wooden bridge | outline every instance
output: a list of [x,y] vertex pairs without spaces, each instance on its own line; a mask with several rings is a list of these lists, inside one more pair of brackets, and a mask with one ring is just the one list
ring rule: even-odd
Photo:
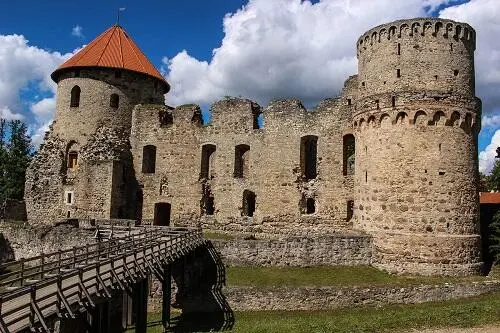
[[[147,294],[147,275],[153,275],[161,281],[163,290],[162,323],[166,332],[170,324],[171,272],[171,264],[205,243],[200,229],[164,227],[137,227],[124,229],[114,229],[115,237],[89,245],[45,254],[0,265],[0,332],[4,333],[25,331],[40,332],[64,332],[60,326],[62,321],[76,318],[79,313],[92,311],[101,299],[110,299],[118,293],[125,294],[134,299],[134,307],[136,332],[146,332]],[[85,332],[112,332],[109,318],[94,319]],[[127,325],[130,320],[124,315],[121,320]],[[129,308],[128,315],[130,316],[131,305],[123,305]],[[76,332],[72,329],[67,331]]]

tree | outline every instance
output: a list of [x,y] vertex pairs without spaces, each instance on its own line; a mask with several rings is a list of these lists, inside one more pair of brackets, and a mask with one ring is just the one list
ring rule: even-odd
[[489,226],[489,250],[492,256],[494,263],[500,263],[500,209],[494,216]]
[[30,137],[27,134],[27,127],[21,120],[14,120],[9,123],[10,139],[7,148],[7,154],[6,163],[4,166],[4,175],[5,183],[3,197],[8,198],[22,200],[24,195],[24,187],[26,171],[27,168],[31,159],[32,146]]
[[491,173],[488,177],[487,180],[488,188],[491,190],[496,191],[500,191],[500,159],[497,159],[495,163]]

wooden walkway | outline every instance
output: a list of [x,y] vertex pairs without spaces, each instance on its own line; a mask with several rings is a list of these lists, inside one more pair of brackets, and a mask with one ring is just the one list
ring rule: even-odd
[[0,265],[0,333],[17,332],[27,329],[34,331],[51,332],[49,321],[55,316],[75,318],[75,309],[82,307],[93,307],[95,297],[111,297],[111,292],[117,289],[129,292],[133,284],[151,274],[162,277],[165,268],[179,258],[184,256],[205,243],[200,229],[162,227],[136,228],[121,229],[121,236],[90,245],[44,254],[31,258]]

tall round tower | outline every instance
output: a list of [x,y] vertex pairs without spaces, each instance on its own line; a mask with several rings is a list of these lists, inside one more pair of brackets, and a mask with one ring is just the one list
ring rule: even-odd
[[164,104],[164,94],[168,92],[169,85],[121,26],[115,25],[104,32],[53,72],[51,77],[57,84],[56,109],[55,121],[27,171],[25,193],[28,217],[33,222],[46,223],[65,218],[134,218],[136,214],[134,205],[137,184],[135,180],[129,141],[133,109],[138,104]]
[[467,24],[432,18],[419,18],[388,23],[369,30],[357,42],[357,53],[359,62],[358,93],[353,119],[356,140],[355,205],[355,227],[364,230],[373,235],[375,248],[374,265],[395,273],[459,275],[478,273],[482,267],[479,230],[479,205],[477,191],[477,137],[480,126],[481,101],[475,96],[474,67],[475,31]]

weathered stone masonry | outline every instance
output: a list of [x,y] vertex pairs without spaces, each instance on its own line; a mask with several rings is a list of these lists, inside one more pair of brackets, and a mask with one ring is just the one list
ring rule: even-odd
[[[480,128],[481,101],[475,96],[474,77],[475,32],[469,25],[435,18],[422,18],[384,24],[367,32],[356,42],[360,73],[347,79],[340,96],[323,101],[312,110],[306,110],[299,100],[273,101],[265,109],[247,99],[228,98],[212,104],[212,123],[203,125],[199,106],[185,105],[173,108],[164,105],[163,95],[169,88],[167,83],[154,76],[130,70],[95,66],[58,69],[52,76],[58,84],[56,120],[28,171],[26,187],[27,210],[30,221],[48,223],[53,220],[67,218],[129,218],[160,224],[197,225],[218,231],[269,234],[280,237],[315,237],[349,233],[357,229],[372,237],[373,253],[367,255],[372,264],[392,272],[428,274],[477,274],[482,266],[478,225],[477,166],[477,135]],[[264,127],[260,127],[258,119],[263,113]],[[77,97],[80,105],[72,106]]]

